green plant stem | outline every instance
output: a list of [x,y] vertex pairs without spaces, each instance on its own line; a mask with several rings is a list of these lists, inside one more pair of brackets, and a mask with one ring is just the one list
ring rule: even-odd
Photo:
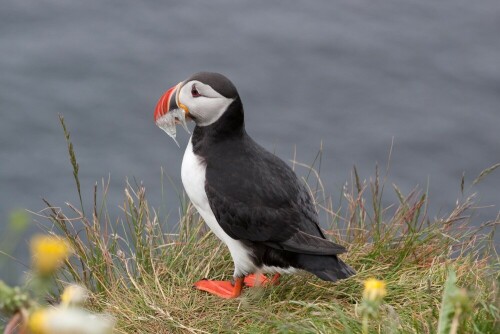
[[368,334],[369,326],[369,318],[367,314],[366,313],[363,317],[362,322],[362,333],[364,334]]

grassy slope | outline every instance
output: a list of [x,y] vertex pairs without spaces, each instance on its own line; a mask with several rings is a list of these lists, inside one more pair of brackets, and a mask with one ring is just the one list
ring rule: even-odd
[[[74,246],[78,260],[68,267],[65,280],[82,282],[95,292],[92,307],[109,312],[119,319],[119,333],[219,332],[263,333],[268,332],[327,333],[360,333],[361,320],[356,311],[361,298],[363,280],[374,277],[387,281],[388,291],[380,320],[371,323],[371,330],[382,333],[399,332],[435,332],[444,282],[449,268],[456,270],[459,286],[468,288],[473,304],[473,311],[462,326],[463,332],[493,333],[498,323],[498,257],[491,245],[491,236],[482,235],[480,230],[469,227],[468,211],[474,206],[470,198],[466,199],[447,217],[432,222],[425,217],[426,197],[413,192],[405,197],[395,188],[401,202],[393,210],[381,209],[382,188],[377,178],[372,184],[360,183],[354,175],[352,189],[345,189],[344,195],[346,209],[341,218],[339,211],[335,213],[323,198],[317,209],[325,211],[331,228],[326,231],[334,240],[347,246],[350,251],[342,257],[359,272],[355,277],[335,283],[324,282],[308,274],[284,277],[279,286],[245,290],[242,297],[235,300],[222,300],[192,289],[191,284],[200,278],[229,279],[232,272],[232,262],[227,250],[206,228],[190,205],[182,211],[178,234],[166,234],[156,214],[149,209],[142,186],[135,193],[130,186],[126,191],[123,220],[113,222],[96,206],[91,218],[82,217],[81,211],[73,207],[75,219],[69,219],[58,209],[51,209],[50,219],[69,237]],[[77,232],[83,225],[88,242],[84,242]],[[84,271],[76,269],[83,265]]]
[[[94,212],[84,214],[82,210],[69,205],[70,218],[47,202],[47,218],[71,241],[76,253],[73,262],[68,264],[61,281],[76,281],[85,285],[94,292],[91,307],[111,313],[118,319],[118,333],[211,333],[224,332],[257,333],[281,332],[288,333],[360,333],[361,321],[357,308],[362,292],[362,282],[371,276],[387,282],[388,292],[380,319],[370,323],[370,331],[382,333],[432,333],[436,332],[443,287],[449,269],[456,270],[459,286],[468,289],[473,308],[460,326],[460,333],[500,333],[498,255],[493,246],[492,235],[484,232],[500,222],[486,222],[476,229],[472,227],[470,215],[474,207],[473,198],[464,198],[447,217],[431,220],[426,217],[427,197],[415,191],[405,196],[394,186],[399,201],[390,208],[381,207],[384,188],[377,171],[372,183],[361,182],[354,168],[350,189],[346,185],[341,196],[343,209],[335,208],[326,196],[318,176],[311,193],[329,228],[326,232],[336,242],[346,245],[350,251],[342,258],[359,272],[355,277],[335,283],[324,282],[308,274],[283,277],[280,285],[273,287],[246,289],[240,299],[222,300],[191,288],[192,283],[201,278],[229,279],[233,269],[228,251],[206,228],[190,205],[182,205],[178,230],[168,235],[164,229],[166,219],[148,207],[144,187],[126,188],[123,206],[124,216],[115,221],[106,214],[106,185],[103,186],[103,201],[99,205],[94,195]],[[78,167],[68,133],[64,128],[79,194]],[[498,166],[481,173],[481,179]]]

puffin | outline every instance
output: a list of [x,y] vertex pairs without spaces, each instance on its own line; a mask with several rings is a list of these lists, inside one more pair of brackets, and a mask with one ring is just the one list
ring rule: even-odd
[[239,297],[244,287],[278,284],[280,275],[303,270],[313,274],[323,280],[332,282],[355,275],[355,270],[341,260],[338,255],[346,252],[346,248],[327,239],[318,222],[318,215],[309,192],[288,164],[256,143],[247,133],[245,128],[243,104],[237,90],[231,81],[222,74],[209,72],[199,72],[169,89],[160,98],[155,109],[154,118],[156,123],[168,113],[181,111],[186,120],[194,121],[195,126],[183,157],[181,171],[182,183],[191,202],[213,233],[227,245],[234,264],[233,280],[224,281],[202,279],[194,284],[194,288],[228,299]]

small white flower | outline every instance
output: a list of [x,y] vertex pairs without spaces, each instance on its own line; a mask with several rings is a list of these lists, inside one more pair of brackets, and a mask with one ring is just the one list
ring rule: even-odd
[[112,333],[114,327],[115,321],[111,316],[93,314],[81,309],[75,308],[67,308],[58,307],[54,308],[42,309],[37,311],[30,317],[29,326],[31,333],[42,334],[108,334]]

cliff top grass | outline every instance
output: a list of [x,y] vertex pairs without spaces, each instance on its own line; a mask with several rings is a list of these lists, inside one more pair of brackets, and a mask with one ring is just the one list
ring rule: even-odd
[[[78,282],[94,292],[90,307],[113,314],[118,320],[118,333],[214,333],[225,332],[254,333],[360,333],[362,324],[359,307],[362,300],[363,282],[372,277],[385,281],[388,292],[381,307],[379,318],[370,322],[370,331],[384,333],[431,333],[436,332],[444,285],[450,268],[456,272],[458,286],[465,288],[472,307],[463,320],[461,332],[494,333],[499,320],[498,301],[498,256],[495,251],[492,235],[482,233],[494,221],[473,228],[468,213],[474,206],[471,198],[465,198],[447,217],[431,220],[425,217],[426,196],[413,192],[404,197],[401,193],[399,203],[390,210],[379,207],[383,191],[376,178],[372,184],[354,182],[354,187],[343,192],[347,206],[344,214],[318,203],[318,208],[325,210],[331,219],[327,233],[333,240],[346,246],[349,252],[341,257],[358,271],[358,275],[335,283],[322,281],[307,273],[291,276],[283,276],[278,286],[245,289],[240,299],[224,300],[193,289],[191,284],[201,278],[231,279],[233,264],[227,249],[206,227],[190,203],[182,208],[177,233],[167,233],[165,225],[148,205],[144,188],[126,188],[122,219],[112,220],[96,206],[91,217],[84,216],[80,210],[70,205],[73,216],[66,215],[59,209],[51,206],[49,218],[69,240],[77,255],[67,266],[65,275],[60,277],[60,282]],[[365,199],[367,188],[374,200],[370,202]]]
[[[334,283],[323,281],[307,273],[281,277],[279,286],[246,288],[239,299],[225,300],[193,289],[192,284],[201,278],[230,279],[234,267],[228,250],[207,228],[190,203],[181,194],[177,226],[171,229],[166,221],[174,219],[148,206],[145,187],[126,185],[123,203],[111,203],[122,207],[123,213],[120,217],[110,217],[106,209],[107,182],[103,182],[101,192],[95,187],[91,212],[83,211],[83,197],[79,207],[69,204],[63,209],[46,202],[48,207],[38,214],[50,221],[47,232],[65,236],[75,253],[57,279],[57,284],[80,283],[92,292],[88,307],[96,311],[109,313],[117,319],[117,333],[362,333],[436,333],[447,307],[451,307],[455,316],[448,321],[453,333],[496,333],[500,327],[499,298],[499,258],[495,248],[493,232],[500,219],[482,222],[476,221],[474,195],[462,197],[450,214],[431,219],[426,212],[428,201],[426,193],[416,189],[405,195],[395,186],[387,189],[387,175],[380,176],[378,167],[370,180],[363,180],[354,168],[350,179],[336,197],[341,199],[337,205],[327,196],[313,162],[309,169],[309,188],[329,238],[349,249],[341,258],[357,270],[357,275]],[[374,316],[363,326],[363,283],[372,277],[385,282],[387,293]],[[455,286],[461,289],[464,302],[443,302],[444,283],[453,271],[456,276]],[[78,166],[69,135],[65,130],[79,196]],[[384,208],[383,199],[388,191],[394,192],[399,200]],[[479,181],[495,169],[490,167],[474,181]]]

